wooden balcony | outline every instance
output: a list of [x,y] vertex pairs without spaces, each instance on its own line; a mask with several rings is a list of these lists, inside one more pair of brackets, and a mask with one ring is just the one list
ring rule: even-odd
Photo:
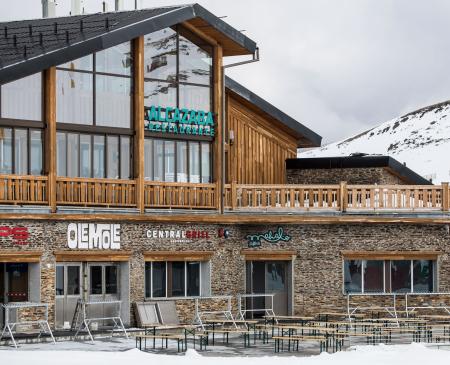
[[56,181],[56,199],[57,205],[84,206],[124,207],[136,207],[136,182],[132,180],[106,179],[82,178],[78,178],[58,177]]
[[348,185],[342,183],[338,185],[251,185],[229,184],[225,185],[225,209],[239,211],[284,211],[295,212],[320,210],[331,211],[360,211],[364,212],[383,211],[449,211],[449,184],[416,186],[408,185]]
[[5,204],[20,205],[24,204],[31,205],[44,205],[48,204],[48,180],[47,176],[30,176],[8,175],[0,175],[0,204]]
[[216,209],[217,205],[217,185],[213,183],[174,183],[154,181],[145,181],[144,186],[144,200],[145,208],[187,209]]

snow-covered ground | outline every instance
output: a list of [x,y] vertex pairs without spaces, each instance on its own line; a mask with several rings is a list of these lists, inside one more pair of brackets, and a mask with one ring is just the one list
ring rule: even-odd
[[450,164],[449,160],[450,150],[450,101],[429,106],[386,122],[372,129],[338,142],[332,143],[323,147],[300,152],[298,157],[324,157],[347,156],[353,153],[362,153],[388,155],[393,157],[426,178],[432,179],[435,184],[450,181]]
[[450,363],[450,352],[442,349],[429,348],[422,344],[398,345],[359,346],[353,349],[332,354],[323,353],[319,355],[301,358],[293,356],[276,357],[272,356],[256,357],[220,357],[220,352],[216,358],[205,357],[193,350],[188,350],[184,356],[177,356],[146,353],[135,349],[120,352],[120,347],[115,351],[100,351],[102,346],[85,343],[68,342],[55,345],[24,345],[19,350],[0,348],[0,364],[35,365],[131,365],[147,364],[168,365],[208,365],[213,361],[215,365],[293,365],[299,363],[303,365],[397,365],[401,364],[408,365],[437,365]]

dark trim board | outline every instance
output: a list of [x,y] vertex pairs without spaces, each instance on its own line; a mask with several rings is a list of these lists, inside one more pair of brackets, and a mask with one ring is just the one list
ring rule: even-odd
[[423,185],[433,185],[430,181],[426,179],[395,159],[389,156],[379,156],[370,155],[366,156],[353,156],[333,157],[299,158],[286,160],[286,169],[332,169],[355,168],[374,168],[379,167],[389,169],[391,173],[396,175],[403,180],[412,184]]
[[320,147],[321,143],[322,137],[307,127],[300,123],[271,104],[237,82],[227,76],[225,79],[225,85],[227,89],[238,96],[278,121],[297,134],[298,134],[298,142],[297,140],[298,147]]
[[119,44],[158,30],[195,19],[200,19],[207,23],[212,29],[228,39],[238,50],[235,54],[253,54],[256,49],[256,43],[232,27],[197,4],[119,12],[90,14],[86,15],[7,22],[0,23],[0,30],[3,34],[0,38],[0,84],[10,82],[33,74],[43,70],[90,54]]

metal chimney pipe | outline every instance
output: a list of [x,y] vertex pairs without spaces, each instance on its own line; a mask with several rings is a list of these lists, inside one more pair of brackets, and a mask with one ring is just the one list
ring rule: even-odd
[[43,18],[50,18],[55,17],[56,9],[56,5],[54,1],[48,0],[41,0],[42,6],[42,14]]
[[115,11],[120,11],[124,10],[123,4],[123,0],[115,0]]

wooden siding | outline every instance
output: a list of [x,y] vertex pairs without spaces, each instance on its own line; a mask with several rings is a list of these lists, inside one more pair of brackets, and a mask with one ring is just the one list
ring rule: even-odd
[[295,138],[274,125],[275,121],[264,114],[256,112],[239,100],[233,94],[227,93],[227,139],[230,130],[234,130],[234,143],[228,145],[227,160],[227,183],[234,181],[240,184],[284,184],[286,180],[285,159],[290,158],[295,158],[297,145]]

